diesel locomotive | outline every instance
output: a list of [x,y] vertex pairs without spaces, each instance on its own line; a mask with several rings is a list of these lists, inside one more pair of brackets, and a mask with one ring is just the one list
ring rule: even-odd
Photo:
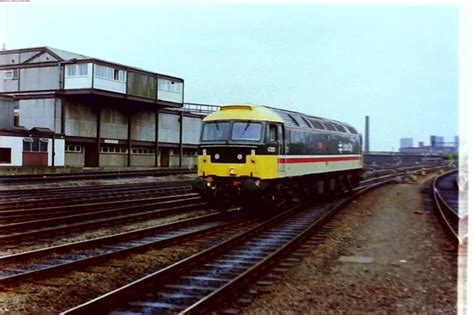
[[221,209],[233,204],[253,203],[256,197],[279,203],[283,200],[299,198],[337,191],[343,191],[358,186],[363,165],[361,148],[362,137],[352,126],[338,121],[307,115],[292,111],[250,104],[224,105],[219,110],[203,119],[198,157],[198,176],[193,183],[193,190],[198,192],[211,203],[216,203]]

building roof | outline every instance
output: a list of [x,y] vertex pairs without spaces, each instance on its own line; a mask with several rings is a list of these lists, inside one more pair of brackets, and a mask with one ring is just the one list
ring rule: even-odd
[[0,50],[0,55],[5,55],[17,53],[33,53],[33,55],[25,60],[12,64],[11,63],[5,64],[0,64],[0,68],[9,67],[7,68],[21,67],[25,65],[30,65],[32,60],[36,59],[44,54],[48,54],[54,57],[57,60],[50,60],[49,63],[59,62],[72,62],[74,63],[78,61],[89,62],[100,62],[113,65],[120,67],[150,74],[155,74],[168,79],[180,81],[184,81],[182,78],[165,74],[154,72],[138,67],[125,65],[120,63],[115,62],[89,56],[47,46],[37,47],[4,50]]
[[61,59],[66,60],[75,59],[79,60],[86,59],[91,59],[93,58],[85,55],[84,55],[63,50],[55,48],[48,46],[45,47],[45,49],[49,50],[61,58]]

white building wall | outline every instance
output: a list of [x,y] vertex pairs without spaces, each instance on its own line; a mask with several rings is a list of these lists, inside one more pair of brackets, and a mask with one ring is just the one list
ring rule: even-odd
[[11,162],[10,164],[4,163],[0,163],[0,166],[20,166],[22,165],[23,143],[23,137],[1,136],[0,137],[0,147],[5,148],[11,148]]
[[173,102],[177,103],[181,103],[182,101],[182,94],[173,92],[159,90],[158,93],[158,100]]
[[20,62],[18,63],[22,63],[31,58],[39,53],[39,50],[31,52],[24,52],[20,53]]
[[65,76],[64,87],[66,89],[76,89],[91,88],[92,86],[92,63],[88,63],[90,64],[87,64],[87,75],[81,76]]
[[109,91],[121,93],[125,94],[126,92],[126,83],[124,82],[113,80],[102,78],[95,76],[94,79],[94,88]]
[[158,81],[158,92],[157,99],[159,100],[172,102],[177,103],[183,103],[183,83],[179,82],[175,82],[166,79],[160,78]]
[[[65,164],[65,140],[63,139],[55,139],[55,157],[54,162],[55,160],[55,166],[64,166]],[[52,166],[52,152],[53,154],[52,145],[53,141],[52,139],[48,139],[48,166]]]
[[[0,163],[0,166],[22,166],[23,146],[23,141],[24,137],[4,136],[0,136],[0,148],[11,148],[11,164],[4,163]],[[65,144],[65,139],[55,139],[55,166],[64,166]],[[52,156],[53,152],[52,147],[52,139],[48,139],[48,166],[52,166]]]
[[18,91],[18,79],[5,79],[5,72],[9,71],[11,70],[0,70],[0,93],[3,92],[14,92]]
[[57,61],[59,60],[48,53],[43,53],[38,56],[37,56],[28,62],[29,63],[35,63],[46,62]]
[[20,62],[20,53],[12,53],[8,54],[4,54],[0,55],[0,65],[8,65],[19,64]]

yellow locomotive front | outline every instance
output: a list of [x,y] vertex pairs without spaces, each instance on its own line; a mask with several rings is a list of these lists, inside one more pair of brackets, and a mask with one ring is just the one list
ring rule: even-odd
[[198,159],[198,176],[193,185],[194,190],[199,192],[210,200],[222,200],[231,202],[243,194],[254,194],[262,180],[278,178],[278,156],[283,149],[282,134],[282,120],[277,114],[265,107],[252,105],[229,105],[221,107],[220,111],[206,117],[203,121]]

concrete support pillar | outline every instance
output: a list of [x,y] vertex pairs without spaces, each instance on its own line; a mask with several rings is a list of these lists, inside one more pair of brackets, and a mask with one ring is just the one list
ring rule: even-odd
[[98,106],[97,111],[97,117],[96,132],[96,136],[97,154],[96,156],[97,160],[97,164],[98,168],[100,165],[100,155],[101,137],[101,106]]
[[65,134],[65,99],[64,95],[61,95],[61,115],[60,120],[61,118],[60,125],[60,130],[62,134]]
[[182,163],[183,147],[183,113],[181,110],[179,120],[179,167],[182,167]]
[[369,131],[369,116],[365,116],[365,138],[364,151],[365,153],[369,153],[370,152],[369,139],[370,132]]
[[132,126],[132,112],[130,109],[128,112],[127,135],[127,144],[128,148],[127,161],[127,166],[129,167],[131,166],[131,162],[132,144],[131,134]]
[[159,149],[159,111],[160,110],[156,109],[155,114],[155,167],[158,167]]

